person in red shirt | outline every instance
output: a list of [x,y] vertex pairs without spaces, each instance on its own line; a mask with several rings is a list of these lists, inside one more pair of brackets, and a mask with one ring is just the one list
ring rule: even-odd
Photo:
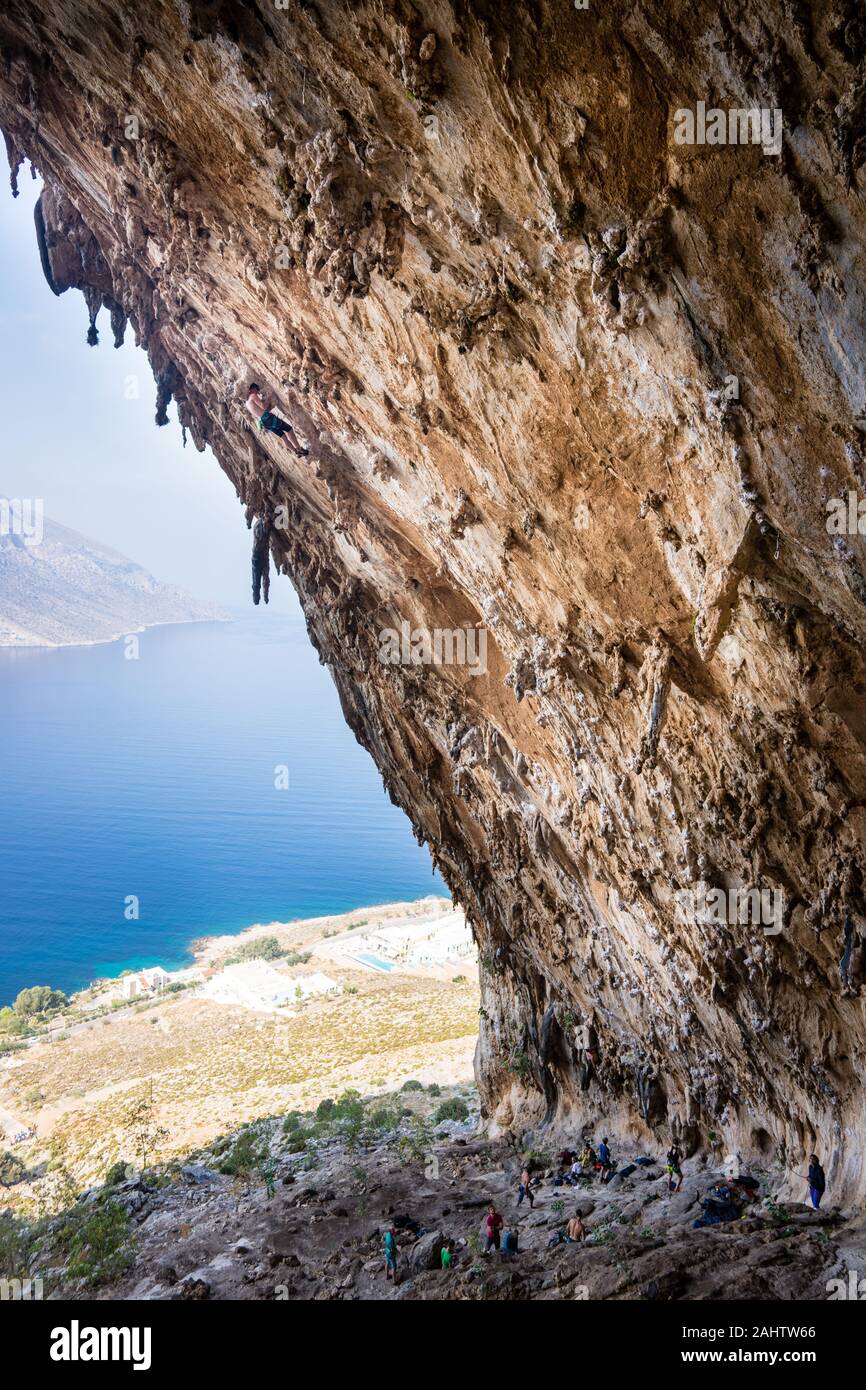
[[496,1209],[495,1204],[490,1202],[485,1221],[486,1240],[485,1253],[489,1253],[493,1249],[499,1250],[501,1231],[504,1223],[503,1218]]

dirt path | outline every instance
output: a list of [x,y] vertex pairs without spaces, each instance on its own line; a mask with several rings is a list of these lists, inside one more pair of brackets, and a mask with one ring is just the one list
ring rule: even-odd
[[0,1133],[7,1141],[11,1141],[14,1134],[28,1129],[28,1125],[22,1120],[17,1117],[10,1111],[0,1105]]

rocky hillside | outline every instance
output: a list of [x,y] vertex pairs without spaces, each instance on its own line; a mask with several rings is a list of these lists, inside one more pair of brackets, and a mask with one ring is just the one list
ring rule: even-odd
[[[471,919],[485,962],[478,1076],[485,1115],[495,1129],[595,1116],[643,1141],[675,1133],[690,1152],[714,1136],[745,1157],[779,1158],[791,1173],[817,1148],[837,1196],[864,1191],[864,914],[866,583],[856,509],[864,477],[864,24],[852,0],[822,6],[614,3],[577,9],[567,0],[494,7],[480,0],[273,4],[160,0],[118,11],[94,0],[9,0],[0,19],[0,113],[14,178],[27,157],[46,180],[35,233],[51,289],[82,288],[92,325],[104,305],[118,337],[129,320],[157,375],[159,424],[171,403],[198,447],[210,443],[277,565],[297,586],[313,642],[335,677],[347,718]],[[257,429],[242,404],[251,379],[267,385],[311,452],[305,458]],[[432,637],[444,633],[486,643],[484,663],[430,660]],[[741,914],[737,893],[781,895],[770,919]],[[828,532],[828,504],[854,497],[854,527]],[[380,661],[383,630],[410,633],[398,660]]]
[[159,583],[147,570],[110,549],[46,519],[20,533],[11,526],[6,534],[0,534],[0,646],[52,646],[109,641],[119,636],[151,625],[221,618],[225,616],[216,606],[195,600],[178,589]]
[[[554,1185],[554,1153],[479,1140],[472,1133],[478,1118],[465,1087],[430,1095],[418,1087],[365,1104],[351,1091],[326,1116],[296,1113],[258,1122],[165,1169],[127,1177],[119,1164],[106,1184],[79,1194],[60,1215],[28,1227],[0,1221],[0,1253],[18,1277],[42,1278],[46,1299],[218,1300],[625,1300],[828,1299],[837,1280],[862,1267],[866,1244],[863,1220],[836,1210],[816,1213],[796,1202],[777,1201],[778,1171],[759,1169],[754,1199],[742,1204],[740,1219],[695,1229],[705,1199],[723,1171],[708,1157],[687,1162],[680,1192],[671,1195],[663,1163],[635,1150],[643,1165],[625,1164],[607,1187],[588,1177],[577,1187]],[[518,1255],[486,1254],[483,1222],[490,1200],[519,1239]],[[525,1159],[536,1173],[534,1205],[516,1205],[518,1176]],[[391,1227],[399,1250],[396,1286],[385,1278],[382,1238]],[[564,1243],[566,1221],[580,1212],[588,1236],[583,1244]],[[453,1251],[453,1266],[443,1271],[440,1252],[446,1242]],[[452,1106],[466,1120],[438,1118]]]

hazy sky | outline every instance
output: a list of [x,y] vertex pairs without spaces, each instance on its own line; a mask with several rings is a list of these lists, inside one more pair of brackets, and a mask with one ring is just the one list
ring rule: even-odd
[[[86,344],[88,313],[81,293],[73,289],[56,298],[43,280],[32,214],[40,186],[22,167],[17,201],[0,182],[0,496],[43,499],[46,516],[115,548],[152,571],[157,578],[234,609],[253,611],[250,589],[250,540],[239,499],[209,450],[200,455],[190,441],[184,450],[174,404],[169,407],[169,426],[154,425],[155,385],[145,354],[135,347],[131,328],[123,348],[115,350],[106,310],[99,318],[100,343],[94,348]],[[299,612],[289,579],[272,576],[271,604],[278,612]],[[138,376],[139,399],[126,399],[128,377]]]

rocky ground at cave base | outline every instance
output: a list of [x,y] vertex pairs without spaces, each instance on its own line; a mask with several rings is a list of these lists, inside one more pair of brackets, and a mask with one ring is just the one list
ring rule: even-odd
[[[97,1207],[109,1198],[128,1214],[135,1256],[123,1275],[93,1288],[73,1279],[61,1265],[49,1273],[49,1298],[148,1300],[547,1300],[827,1300],[831,1280],[866,1266],[866,1220],[830,1206],[823,1213],[773,1196],[782,1179],[770,1170],[752,1170],[761,1183],[760,1194],[737,1222],[695,1230],[692,1223],[701,1213],[700,1202],[724,1170],[704,1155],[685,1162],[682,1191],[669,1196],[663,1162],[657,1161],[603,1187],[596,1181],[578,1189],[553,1185],[552,1153],[534,1150],[539,1185],[534,1209],[516,1207],[518,1173],[526,1152],[510,1141],[489,1141],[475,1133],[476,1119],[440,1125],[428,1153],[406,1153],[393,1138],[350,1152],[343,1141],[324,1142],[314,1155],[289,1156],[276,1165],[270,1184],[217,1172],[218,1156],[203,1152],[159,1187],[145,1186],[139,1177],[83,1194],[77,1203]],[[488,1200],[494,1200],[508,1227],[518,1221],[520,1252],[515,1258],[483,1254],[483,1221]],[[549,1243],[574,1210],[580,1211],[591,1234],[585,1246]],[[386,1281],[381,1254],[383,1231],[397,1226],[400,1278],[396,1287]],[[445,1239],[454,1242],[455,1258],[451,1271],[441,1271],[439,1253]],[[409,1217],[422,1228],[417,1237],[400,1230],[400,1217]],[[621,1166],[639,1155],[620,1154]]]

